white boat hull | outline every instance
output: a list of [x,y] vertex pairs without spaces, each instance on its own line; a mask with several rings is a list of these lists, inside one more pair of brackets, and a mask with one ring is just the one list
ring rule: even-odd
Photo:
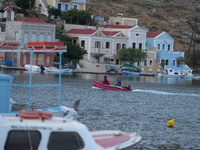
[[72,71],[72,69],[61,69],[53,68],[49,68],[45,71],[51,73],[61,73],[59,72],[64,73],[71,73]]
[[40,116],[41,117],[43,113],[49,116],[44,116],[43,115],[44,119],[39,118],[33,118],[34,116],[30,114],[30,111],[28,112],[29,116],[26,115],[25,110],[17,115],[10,115],[6,114],[0,115],[0,134],[1,132],[0,141],[0,150],[7,149],[18,149],[16,150],[24,149],[28,149],[31,147],[38,150],[46,150],[53,149],[58,150],[65,149],[66,146],[69,149],[94,150],[114,150],[118,149],[122,150],[131,147],[137,143],[141,140],[141,135],[137,133],[133,132],[134,133],[129,133],[123,132],[119,130],[113,130],[95,131],[91,132],[85,125],[80,122],[58,117],[53,117],[49,115],[49,113],[44,112],[40,112],[39,116],[38,112],[36,117]]
[[186,75],[169,75],[161,74],[161,77],[174,78],[182,78]]

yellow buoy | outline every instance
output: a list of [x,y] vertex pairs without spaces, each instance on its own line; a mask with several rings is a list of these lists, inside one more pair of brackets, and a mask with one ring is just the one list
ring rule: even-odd
[[166,125],[168,127],[172,128],[174,125],[174,121],[175,123],[176,118],[172,118],[174,119],[168,121]]

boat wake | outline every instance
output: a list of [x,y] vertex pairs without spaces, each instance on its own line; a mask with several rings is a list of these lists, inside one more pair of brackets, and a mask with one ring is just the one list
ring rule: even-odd
[[149,93],[161,95],[176,95],[187,96],[191,96],[200,97],[200,94],[196,94],[182,93],[174,93],[162,91],[150,90],[148,90],[136,89],[131,91],[136,92],[138,92]]

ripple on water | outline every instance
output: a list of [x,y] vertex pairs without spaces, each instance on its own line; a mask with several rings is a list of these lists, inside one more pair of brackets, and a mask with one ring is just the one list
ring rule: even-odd
[[[131,87],[136,91],[132,92],[122,92],[92,89],[92,81],[97,80],[102,80],[104,75],[78,74],[76,75],[64,75],[62,80],[61,101],[61,105],[72,106],[75,101],[79,99],[81,100],[79,108],[79,115],[78,120],[86,124],[90,130],[99,129],[121,129],[128,132],[133,131],[137,131],[141,128],[140,132],[143,138],[141,142],[136,145],[134,149],[157,150],[164,150],[168,149],[172,150],[195,149],[200,149],[200,114],[200,100],[199,90],[200,84],[199,84],[188,81],[177,80],[179,81],[169,80],[170,81],[154,78],[145,77],[133,78],[127,78],[123,77],[123,81],[131,85]],[[34,93],[32,98],[35,108],[50,107],[57,105],[57,88],[47,88],[42,87],[38,88],[33,88],[32,92]],[[35,74],[33,77],[33,84],[47,84],[45,83],[53,84],[58,82],[58,75]],[[15,101],[22,103],[26,103],[28,90],[27,88],[17,87],[12,87],[12,96]],[[15,75],[14,83],[19,83],[28,84],[28,77],[25,73],[20,75]],[[174,117],[178,118],[173,129],[166,128],[166,122]],[[114,76],[108,75],[109,82],[114,83]]]

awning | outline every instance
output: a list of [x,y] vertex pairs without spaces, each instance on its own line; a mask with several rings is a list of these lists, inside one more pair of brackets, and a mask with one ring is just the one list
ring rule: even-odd
[[0,41],[0,49],[18,49],[18,47],[19,47],[21,43],[17,41],[6,40],[4,41]]
[[63,42],[28,42],[27,47],[28,50],[66,50],[67,48],[64,44]]

